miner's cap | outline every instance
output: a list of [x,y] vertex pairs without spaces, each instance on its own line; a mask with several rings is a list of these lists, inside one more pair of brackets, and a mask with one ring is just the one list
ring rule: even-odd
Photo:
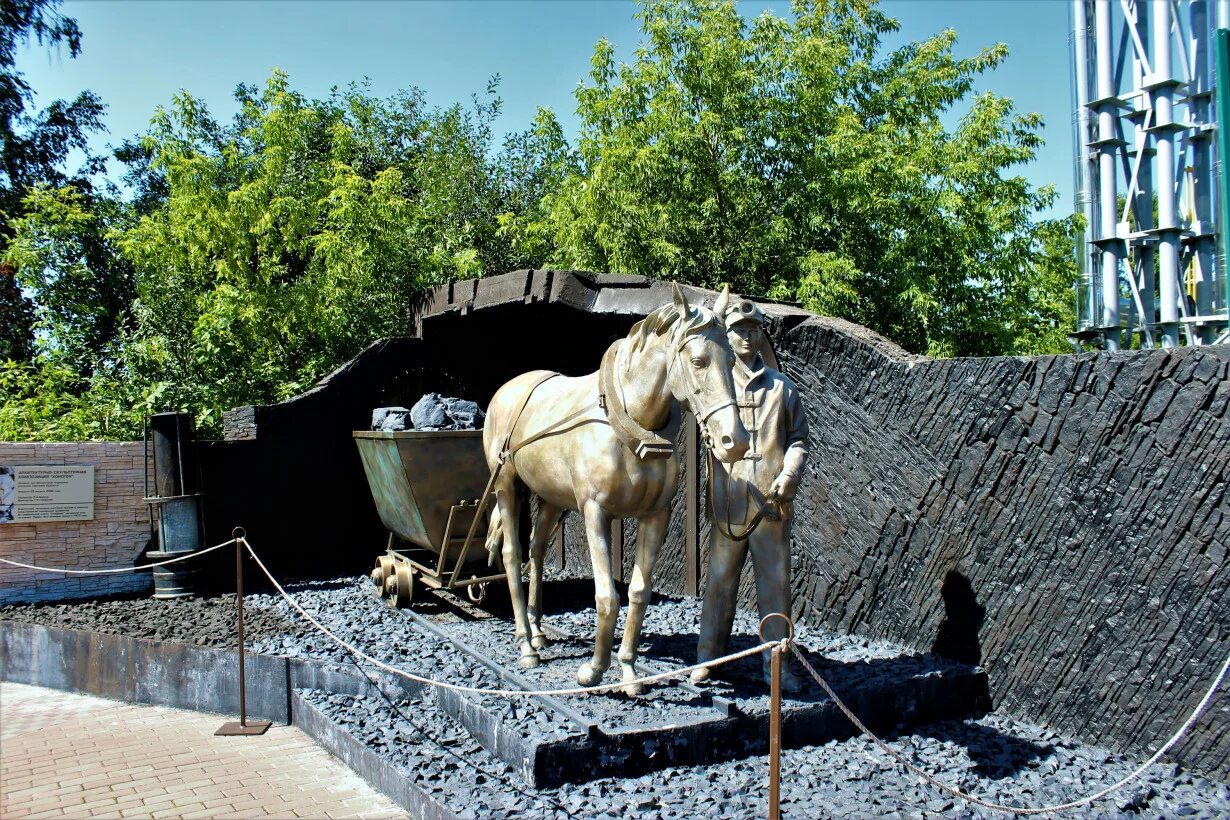
[[755,303],[747,299],[738,299],[732,301],[726,309],[723,319],[726,326],[731,327],[738,323],[749,322],[762,325],[764,321],[764,313]]

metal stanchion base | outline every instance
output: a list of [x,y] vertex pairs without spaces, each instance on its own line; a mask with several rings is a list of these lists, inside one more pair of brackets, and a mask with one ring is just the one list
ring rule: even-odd
[[272,722],[263,720],[255,720],[251,721],[247,721],[246,724],[236,721],[226,723],[215,732],[215,736],[242,736],[263,735],[270,727]]

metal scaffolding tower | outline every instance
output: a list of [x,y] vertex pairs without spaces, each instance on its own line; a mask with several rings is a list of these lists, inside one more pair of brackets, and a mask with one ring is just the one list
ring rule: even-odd
[[1131,347],[1167,347],[1228,342],[1228,260],[1225,231],[1230,205],[1223,165],[1230,152],[1230,135],[1221,133],[1219,112],[1229,104],[1215,90],[1230,87],[1227,47],[1230,23],[1230,0],[1072,0],[1072,37],[1076,208],[1085,217],[1086,231],[1079,243],[1078,338],[1114,350]]

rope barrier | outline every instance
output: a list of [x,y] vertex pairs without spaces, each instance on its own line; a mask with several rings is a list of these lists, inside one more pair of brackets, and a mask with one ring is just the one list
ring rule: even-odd
[[62,568],[49,568],[0,558],[0,563],[39,571],[78,575],[98,575],[140,571],[194,558],[201,556],[205,554],[234,544],[237,539],[232,539],[223,543],[178,557],[155,563],[132,567],[115,568],[98,570],[78,570]]
[[1217,676],[1199,704],[1180,728],[1156,753],[1134,771],[1116,783],[1092,795],[1066,803],[1036,808],[1022,808],[993,803],[962,791],[937,779],[908,760],[878,737],[850,710],[806,659],[793,643],[790,647],[794,654],[840,710],[860,731],[871,739],[880,749],[917,776],[943,791],[968,802],[988,809],[1019,815],[1033,815],[1060,812],[1090,804],[1123,787],[1139,777],[1147,769],[1156,762],[1180,740],[1205,711],[1230,670],[1230,655],[1226,660]]
[[1126,777],[1094,794],[1065,803],[1041,807],[1017,807],[994,803],[963,791],[939,780],[906,758],[871,731],[849,708],[810,663],[792,640],[771,641],[709,661],[632,680],[592,686],[544,690],[506,690],[453,684],[418,675],[390,665],[371,656],[343,640],[318,621],[293,599],[268,569],[243,535],[228,541],[172,559],[140,566],[97,570],[80,570],[44,567],[0,558],[0,563],[40,571],[79,575],[95,575],[139,571],[194,558],[237,543],[242,545],[282,597],[299,615],[349,653],[391,673],[422,684],[470,694],[508,697],[561,696],[597,693],[635,684],[648,684],[687,674],[698,669],[710,669],[778,647],[788,647],[803,666],[845,716],[884,753],[929,784],[964,801],[987,809],[1018,815],[1035,815],[1061,812],[1088,805],[1120,789],[1137,779],[1181,740],[1205,711],[1230,671],[1229,655],[1200,702],[1187,719],[1163,746]]
[[634,684],[646,684],[684,675],[701,668],[712,668],[763,652],[776,646],[779,642],[769,642],[713,660],[628,681],[622,681],[594,686],[544,690],[507,690],[457,685],[414,674],[385,663],[367,654],[340,638],[304,610],[285,590],[260,559],[245,538],[239,538],[258,566],[286,601],[306,620],[340,646],[352,654],[369,662],[382,669],[410,680],[435,687],[474,694],[508,697],[555,696],[591,694],[620,688]]

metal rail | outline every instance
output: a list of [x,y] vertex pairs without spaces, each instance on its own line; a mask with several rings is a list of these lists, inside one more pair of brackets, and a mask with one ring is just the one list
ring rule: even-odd
[[[707,698],[715,709],[725,717],[736,717],[744,714],[733,700],[713,693],[692,683],[685,678],[672,681],[676,686],[692,694]],[[543,631],[554,639],[565,640],[574,639],[576,636],[550,624],[543,624]],[[658,674],[667,671],[668,667],[662,664],[640,658],[636,663],[652,674]]]
[[[438,638],[452,644],[498,676],[502,682],[512,685],[524,691],[533,691],[536,687],[524,678],[488,656],[412,610],[407,609],[403,612],[420,628]],[[605,734],[597,722],[554,696],[546,695],[534,695],[533,699],[563,716],[575,726],[583,731],[591,738],[596,738]]]

